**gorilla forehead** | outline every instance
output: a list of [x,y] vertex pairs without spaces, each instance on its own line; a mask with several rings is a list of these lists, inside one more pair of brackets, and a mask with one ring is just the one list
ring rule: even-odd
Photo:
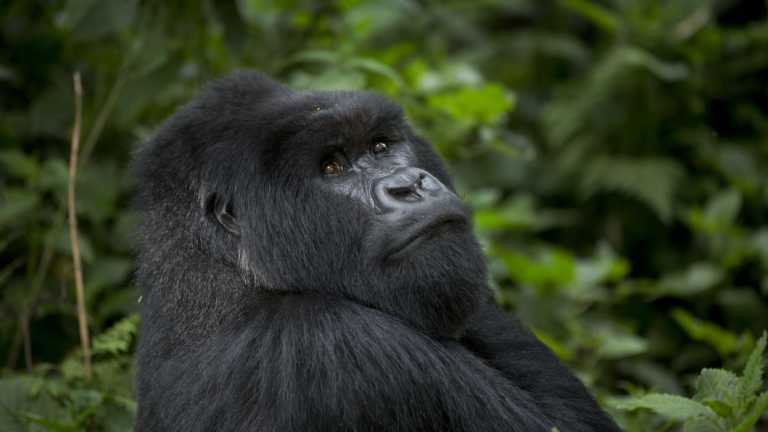
[[[348,147],[358,144],[368,144],[371,139],[384,136],[402,128],[405,123],[401,107],[380,95],[365,92],[337,91],[335,92],[297,92],[289,97],[275,101],[270,105],[283,105],[280,111],[285,114],[271,123],[273,139],[264,142],[274,150],[282,151],[289,150],[283,147],[288,142],[314,146],[336,146],[341,145]],[[314,138],[309,140],[290,140],[297,135]]]
[[321,127],[335,126],[343,130],[349,130],[350,132],[365,133],[374,128],[401,124],[403,117],[402,109],[396,104],[382,96],[373,93],[363,92],[341,91],[337,92],[316,92],[308,94],[306,103],[311,104],[313,112],[308,120],[311,125]]
[[340,133],[359,134],[389,124],[402,124],[403,112],[399,105],[378,94],[361,91],[294,91],[262,75],[250,72],[239,72],[214,82],[207,87],[193,111],[209,122],[230,130],[235,126],[245,131],[266,133],[276,137],[282,137],[306,130],[335,130]]

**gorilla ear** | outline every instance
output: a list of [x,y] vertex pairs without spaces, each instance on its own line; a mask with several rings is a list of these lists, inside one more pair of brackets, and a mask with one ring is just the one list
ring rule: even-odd
[[206,201],[206,212],[210,215],[214,217],[221,226],[234,235],[239,236],[240,234],[240,228],[231,205],[229,202],[219,195],[214,193],[210,195]]

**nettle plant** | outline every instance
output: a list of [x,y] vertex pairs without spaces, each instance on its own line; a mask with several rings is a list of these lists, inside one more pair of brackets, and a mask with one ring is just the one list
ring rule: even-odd
[[658,393],[650,393],[613,402],[616,408],[623,410],[648,409],[674,423],[682,423],[684,432],[750,432],[762,415],[768,412],[768,393],[763,386],[764,356],[767,336],[764,332],[751,353],[741,375],[722,369],[703,369],[695,381],[695,393],[691,399],[677,395]]

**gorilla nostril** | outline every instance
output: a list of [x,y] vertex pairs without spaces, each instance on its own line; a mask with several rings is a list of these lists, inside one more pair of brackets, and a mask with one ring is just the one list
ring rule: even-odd
[[386,192],[393,198],[399,201],[410,202],[414,202],[418,201],[421,197],[417,193],[415,185],[409,186],[386,187]]
[[426,174],[422,172],[420,174],[419,172],[418,178],[415,185],[418,189],[423,189],[423,182],[426,177]]

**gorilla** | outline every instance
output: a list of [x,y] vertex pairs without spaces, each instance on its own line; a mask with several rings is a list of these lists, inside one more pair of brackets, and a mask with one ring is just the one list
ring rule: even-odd
[[483,253],[473,235],[469,213],[457,196],[444,164],[427,141],[414,133],[399,106],[376,93],[344,91],[326,92],[295,91],[255,72],[240,72],[211,83],[197,100],[177,111],[137,153],[134,162],[137,184],[136,203],[140,213],[137,281],[142,290],[142,320],[138,353],[138,431],[554,431],[618,431],[618,427],[598,406],[585,388],[527,328],[495,306],[488,285]]

